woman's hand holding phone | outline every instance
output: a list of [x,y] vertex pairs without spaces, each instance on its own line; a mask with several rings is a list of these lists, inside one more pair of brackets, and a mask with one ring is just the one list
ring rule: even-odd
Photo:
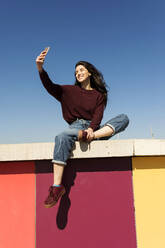
[[50,48],[51,47],[46,47],[40,54],[36,59],[36,63],[38,71],[41,72],[42,71],[45,58]]

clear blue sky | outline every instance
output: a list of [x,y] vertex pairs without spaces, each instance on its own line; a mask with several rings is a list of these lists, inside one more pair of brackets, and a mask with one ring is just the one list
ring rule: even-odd
[[75,0],[45,1],[41,0],[17,1],[6,0],[1,2],[0,15],[1,56],[0,63],[1,72],[0,77],[0,104],[1,108],[0,133],[0,144],[15,143],[40,142],[53,142],[56,135],[69,125],[62,118],[60,103],[48,94],[41,84],[35,64],[36,56],[47,46],[51,47],[46,59],[45,68],[53,81],[60,84],[74,84],[74,66],[77,61],[84,60],[91,62],[103,73],[106,82],[110,87],[108,104],[104,114],[103,122],[121,113],[126,113],[130,119],[130,126],[118,137],[122,139],[143,138],[151,138],[151,127],[155,138],[165,139],[165,31],[165,0],[124,0],[105,0],[99,1],[93,0],[73,1]]

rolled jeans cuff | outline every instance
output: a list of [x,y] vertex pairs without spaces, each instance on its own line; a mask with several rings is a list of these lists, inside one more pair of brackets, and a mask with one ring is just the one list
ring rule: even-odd
[[52,163],[60,164],[58,165],[64,165],[64,167],[67,163],[62,161],[54,160],[53,158]]
[[108,123],[104,125],[107,126],[108,126],[112,128],[113,130],[112,136],[113,135],[115,134],[115,127],[112,125]]

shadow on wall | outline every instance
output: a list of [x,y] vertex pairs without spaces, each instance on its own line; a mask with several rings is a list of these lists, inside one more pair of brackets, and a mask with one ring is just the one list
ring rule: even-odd
[[139,157],[135,157],[131,158],[133,159],[133,165],[134,169],[142,170],[153,169],[164,169],[165,167],[165,161],[164,163],[165,156],[137,156]]
[[[71,205],[71,201],[69,196],[72,186],[74,186],[74,182],[76,178],[77,172],[79,173],[84,172],[98,172],[103,171],[101,172],[112,171],[127,171],[132,170],[131,159],[130,157],[120,157],[122,158],[117,157],[115,158],[107,158],[75,159],[69,159],[66,166],[64,171],[63,180],[62,184],[64,185],[66,189],[66,193],[61,199],[58,210],[56,218],[57,227],[62,230],[66,227],[68,219],[68,213]],[[52,163],[49,159],[44,161],[36,161],[35,164],[36,170],[36,174],[49,173],[53,173],[53,168]]]

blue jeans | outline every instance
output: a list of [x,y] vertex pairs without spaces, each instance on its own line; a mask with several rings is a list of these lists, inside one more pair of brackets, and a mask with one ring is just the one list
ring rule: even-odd
[[[53,158],[52,162],[57,164],[66,165],[66,162],[69,157],[72,150],[76,141],[78,140],[78,134],[79,130],[84,130],[88,128],[91,122],[90,120],[78,119],[68,126],[70,127],[55,137],[55,144]],[[123,114],[121,114],[111,119],[103,125],[98,128],[101,128],[105,126],[109,126],[114,130],[113,135],[112,135],[108,137],[103,137],[96,140],[107,140],[116,134],[122,131],[128,126],[129,122],[127,115]]]

